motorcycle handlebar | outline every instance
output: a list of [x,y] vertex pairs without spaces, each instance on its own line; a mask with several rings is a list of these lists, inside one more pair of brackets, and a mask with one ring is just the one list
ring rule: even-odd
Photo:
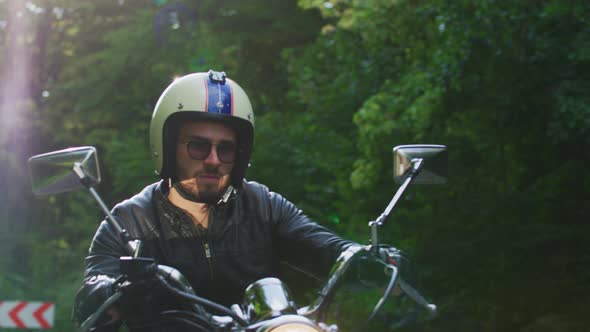
[[[146,281],[153,286],[153,281],[171,295],[184,300],[190,303],[203,306],[224,316],[215,316],[204,310],[198,308],[192,315],[200,318],[203,323],[208,322],[213,326],[226,326],[231,323],[246,328],[250,325],[244,318],[235,311],[219,304],[196,295],[187,280],[174,268],[155,264],[153,260],[122,257],[121,259],[124,276],[118,279],[114,288],[115,293],[110,297],[89,317],[81,324],[80,332],[88,332],[93,328],[103,314],[123,297],[127,290]],[[413,287],[398,276],[399,261],[391,262],[389,258],[398,257],[392,254],[398,254],[398,251],[390,251],[383,257],[378,258],[392,270],[390,281],[382,299],[378,303],[367,322],[368,323],[379,310],[392,291],[395,282],[401,289],[406,294],[422,307],[428,311],[431,319],[437,312],[436,305],[430,303]],[[183,319],[176,310],[163,313],[179,321]],[[315,312],[317,308],[299,314],[307,315]],[[336,272],[333,279],[339,279],[340,274]],[[356,251],[344,262],[347,264]],[[372,253],[370,249],[365,248],[365,252]],[[321,307],[321,303],[316,303],[316,307]],[[188,310],[183,314],[189,314]]]
[[115,293],[107,299],[98,309],[83,322],[80,327],[80,332],[88,332],[95,326],[101,316],[124,296],[126,289],[132,288],[134,283],[152,280],[160,285],[172,295],[183,299],[189,302],[203,306],[227,316],[237,323],[243,326],[249,325],[244,319],[231,310],[221,305],[201,297],[195,295],[193,290],[189,283],[176,269],[166,266],[154,264],[153,260],[127,257],[121,257],[122,271],[125,276],[119,279],[113,287]]

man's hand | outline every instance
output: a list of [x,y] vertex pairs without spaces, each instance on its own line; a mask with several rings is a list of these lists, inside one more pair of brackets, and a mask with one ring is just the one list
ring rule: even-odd
[[[76,296],[72,317],[75,322],[79,326],[101,306],[109,297],[113,295],[113,286],[115,282],[114,278],[104,275],[96,275],[86,280]],[[97,322],[97,326],[106,325],[119,321],[120,317],[116,308],[111,308]]]

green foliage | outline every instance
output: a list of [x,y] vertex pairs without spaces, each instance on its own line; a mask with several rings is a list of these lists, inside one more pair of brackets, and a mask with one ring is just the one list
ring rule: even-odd
[[[343,48],[332,58],[351,57],[350,63],[366,63],[378,66],[371,76],[356,75],[349,84],[360,86],[378,85],[359,96],[363,104],[340,108],[352,112],[357,134],[356,157],[350,179],[353,187],[362,193],[362,203],[342,209],[338,214],[347,215],[349,209],[377,212],[386,204],[369,204],[389,195],[391,163],[387,151],[392,145],[412,143],[442,143],[449,146],[451,171],[449,185],[443,189],[413,188],[393,217],[397,230],[386,229],[383,237],[412,252],[424,266],[422,273],[434,296],[447,314],[433,325],[433,330],[445,327],[461,330],[514,330],[543,321],[541,313],[555,313],[560,319],[581,320],[575,303],[542,288],[542,284],[590,298],[578,269],[588,258],[576,254],[582,247],[579,231],[588,232],[588,210],[581,201],[588,199],[588,178],[578,166],[588,163],[587,150],[588,101],[583,92],[588,83],[586,51],[588,24],[582,13],[588,10],[588,6],[576,1],[519,2],[369,1],[301,1],[302,5],[318,8],[330,22],[326,34],[308,49],[310,56]],[[298,69],[324,73],[301,86],[329,86],[340,77],[347,76],[351,67],[341,66],[334,72],[325,63],[308,61]],[[353,48],[335,38],[327,45],[323,39],[347,34],[346,42],[355,41]],[[552,306],[551,296],[564,305],[556,311]],[[575,331],[581,323],[563,325]],[[499,284],[508,290],[499,292]]]
[[[478,331],[580,331],[589,323],[582,304],[589,300],[590,255],[584,237],[588,234],[590,179],[588,174],[590,137],[590,45],[589,4],[575,0],[511,1],[309,0],[289,1],[118,1],[85,2],[58,0],[37,4],[46,10],[36,14],[17,1],[0,2],[0,18],[10,26],[0,30],[3,81],[23,89],[19,95],[1,96],[0,160],[4,166],[0,183],[5,189],[0,195],[0,250],[10,254],[0,259],[0,292],[8,299],[54,299],[58,304],[58,331],[69,331],[69,307],[81,276],[82,258],[101,214],[84,194],[69,194],[44,201],[31,198],[24,161],[32,154],[73,145],[97,145],[104,179],[99,189],[111,206],[155,180],[147,146],[147,133],[151,112],[162,89],[177,75],[214,68],[224,70],[250,93],[257,114],[255,149],[248,178],[262,182],[293,201],[309,215],[346,237],[365,244],[369,236],[367,222],[379,216],[396,189],[391,178],[391,149],[395,144],[438,143],[449,146],[450,166],[449,184],[444,187],[410,187],[380,237],[410,253],[417,260],[421,284],[442,310],[442,315],[422,330]],[[15,49],[27,54],[29,75],[15,82],[9,75],[16,71]],[[29,32],[15,31],[15,8],[23,9]]]

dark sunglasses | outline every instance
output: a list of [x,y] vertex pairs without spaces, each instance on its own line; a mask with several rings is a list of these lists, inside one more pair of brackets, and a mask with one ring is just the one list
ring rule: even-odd
[[209,156],[211,152],[212,146],[216,146],[216,153],[219,160],[223,163],[233,163],[235,160],[237,147],[235,143],[231,142],[223,141],[219,143],[213,143],[206,139],[194,139],[182,144],[186,144],[187,150],[189,157],[195,160],[205,160]]

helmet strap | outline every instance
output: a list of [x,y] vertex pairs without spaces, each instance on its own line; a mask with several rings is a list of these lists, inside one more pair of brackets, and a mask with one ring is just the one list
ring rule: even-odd
[[209,202],[205,202],[200,199],[196,195],[185,190],[180,183],[181,182],[174,182],[172,185],[173,188],[175,188],[179,195],[186,200],[198,203],[211,203]]

